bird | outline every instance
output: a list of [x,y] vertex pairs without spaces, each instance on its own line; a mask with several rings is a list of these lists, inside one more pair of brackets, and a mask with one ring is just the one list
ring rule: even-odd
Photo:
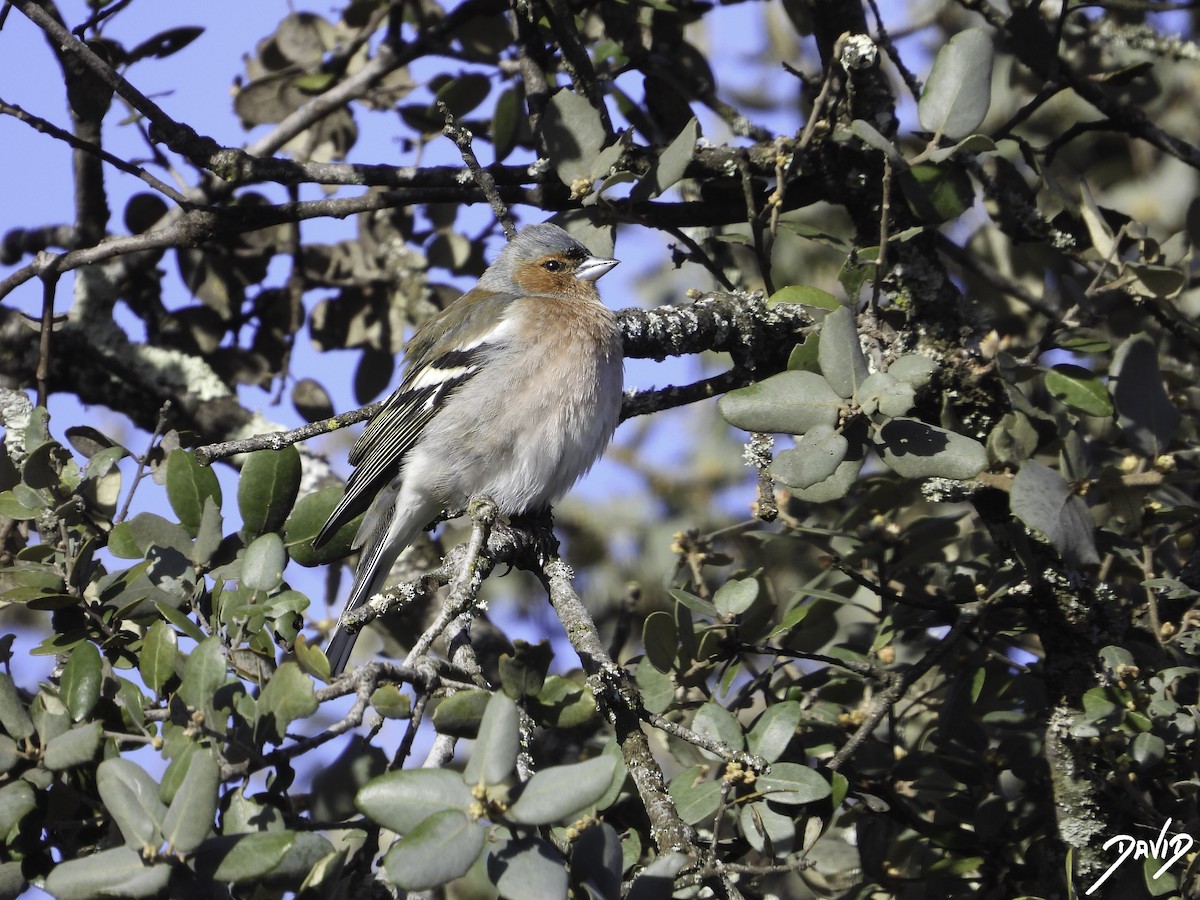
[[[474,496],[490,496],[502,516],[539,512],[557,501],[602,455],[618,424],[623,392],[623,346],[617,316],[602,303],[595,282],[619,261],[595,255],[558,225],[549,222],[527,226],[513,237],[472,288],[421,326],[407,342],[402,382],[360,434],[348,457],[352,468],[344,495],[312,542],[319,548],[347,523],[366,512],[351,547],[361,552],[343,616],[379,593],[398,555],[441,513],[461,511]],[[340,616],[325,651],[334,677],[345,669],[357,635],[344,629]]]

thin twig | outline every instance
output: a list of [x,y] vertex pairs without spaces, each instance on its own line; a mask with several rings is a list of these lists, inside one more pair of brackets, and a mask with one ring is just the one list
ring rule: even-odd
[[887,266],[887,253],[889,245],[890,223],[890,200],[893,171],[890,157],[884,153],[883,163],[884,169],[881,186],[879,237],[879,244],[870,304],[872,312],[877,312],[884,278]]
[[14,117],[40,132],[62,141],[74,149],[95,155],[104,161],[123,172],[135,176],[157,191],[163,194],[184,208],[191,208],[196,205],[172,186],[163,182],[140,167],[132,164],[106,151],[91,142],[82,140],[42,118],[29,113],[19,106],[0,99],[0,113]]
[[702,749],[717,756],[726,762],[739,764],[760,774],[768,771],[770,767],[768,761],[761,757],[733,747],[715,738],[711,738],[640,707],[639,714],[643,720],[657,729]]
[[415,642],[405,658],[405,664],[412,665],[425,656],[433,643],[457,617],[463,614],[475,604],[483,580],[494,566],[485,553],[491,529],[499,513],[494,501],[486,497],[475,497],[469,502],[468,511],[473,521],[473,528],[454,580],[441,611],[435,620]]
[[239,454],[265,449],[279,450],[296,443],[324,434],[333,432],[370,418],[381,409],[385,401],[380,401],[367,406],[289,430],[256,435],[249,438],[204,445],[195,449],[196,460],[202,465],[210,465],[214,462]]
[[537,573],[545,586],[553,606],[593,686],[593,691],[614,726],[626,765],[649,818],[652,837],[659,853],[682,852],[695,859],[701,855],[694,832],[680,817],[667,790],[663,773],[642,730],[636,691],[629,683],[628,673],[617,665],[608,654],[591,617],[572,585],[573,573],[560,559],[554,558],[546,561]]
[[48,270],[43,277],[43,297],[39,336],[39,349],[36,375],[38,406],[46,407],[48,396],[48,383],[50,348],[54,314],[55,297],[59,274],[56,270]]
[[889,713],[913,684],[949,653],[961,638],[965,635],[976,620],[975,610],[970,607],[963,607],[951,630],[918,661],[907,668],[874,698],[871,710],[856,731],[828,762],[827,768],[837,772],[858,750],[865,742],[885,715]]
[[470,130],[458,123],[451,110],[445,102],[438,100],[437,106],[445,121],[443,133],[453,141],[459,150],[476,183],[487,199],[508,240],[512,240],[516,235],[516,228],[508,208],[499,195],[494,178],[479,163],[472,146],[473,136]]
[[160,410],[156,426],[151,436],[145,453],[137,458],[137,466],[132,483],[120,510],[113,520],[114,524],[122,522],[128,513],[134,493],[145,475],[147,465],[150,455],[166,429],[167,418],[172,402],[168,400],[164,402]]

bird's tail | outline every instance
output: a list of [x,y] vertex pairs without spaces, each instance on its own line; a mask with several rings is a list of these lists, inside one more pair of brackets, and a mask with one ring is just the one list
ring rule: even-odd
[[[367,513],[359,537],[367,536],[356,571],[355,580],[343,612],[342,616],[358,608],[381,590],[398,556],[437,514],[437,509],[430,510],[428,504],[419,504],[412,508],[400,508],[392,497],[393,504],[379,516],[374,508]],[[358,632],[348,632],[339,621],[333,630],[326,651],[333,677],[339,675],[347,666]]]

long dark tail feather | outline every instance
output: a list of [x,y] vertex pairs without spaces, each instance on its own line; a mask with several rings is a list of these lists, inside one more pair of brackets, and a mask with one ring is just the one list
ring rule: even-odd
[[[342,615],[354,610],[366,602],[381,589],[399,551],[389,553],[385,547],[380,546],[377,537],[365,551],[357,569],[354,584]],[[335,626],[325,653],[331,665],[331,675],[336,676],[343,672],[348,662],[358,635],[344,629],[340,622]]]
[[[367,521],[376,525],[366,542],[356,571],[355,580],[342,615],[356,609],[382,590],[397,558],[430,519],[436,515],[436,508],[423,506],[407,508],[398,512],[393,502],[373,518],[372,512],[368,513]],[[335,676],[342,672],[348,663],[358,633],[349,633],[338,623],[332,634],[326,652],[331,665],[331,673]]]

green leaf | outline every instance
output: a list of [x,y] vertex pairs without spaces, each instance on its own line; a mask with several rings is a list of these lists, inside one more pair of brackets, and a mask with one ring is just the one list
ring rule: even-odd
[[73,721],[78,722],[87,717],[99,700],[103,678],[102,660],[98,650],[91,642],[84,641],[70,655],[63,670],[60,687],[60,695]]
[[263,450],[252,453],[247,457],[238,481],[237,501],[245,533],[255,535],[278,531],[291,511],[299,490],[301,474],[301,461],[296,447],[290,445],[280,450]]
[[211,708],[216,692],[226,681],[227,660],[220,639],[214,635],[206,638],[189,654],[185,663],[183,677],[177,695],[192,708],[202,710]]
[[197,746],[191,756],[181,783],[174,795],[163,819],[162,831],[169,848],[177,852],[186,854],[195,850],[213,829],[219,798],[220,777],[219,768],[215,755],[210,748]]
[[513,822],[531,825],[546,825],[574,815],[588,809],[606,793],[612,781],[614,769],[613,759],[600,756],[587,761],[575,764],[550,767],[536,772],[523,787],[516,801],[509,807],[508,816]]
[[344,494],[344,488],[331,487],[304,495],[295,505],[284,526],[285,545],[292,560],[305,567],[311,567],[328,564],[344,557],[351,552],[351,545],[362,518],[355,519],[340,529],[319,549],[312,548],[312,540],[323,526]]
[[935,163],[941,163],[961,153],[977,154],[995,151],[997,147],[994,141],[985,135],[979,134],[972,134],[952,146],[940,148],[929,154],[929,159]]
[[97,771],[97,787],[100,798],[120,830],[126,842],[132,849],[140,851],[144,848],[156,849],[163,843],[162,826],[168,810],[158,797],[159,787],[145,770],[132,761],[124,758],[113,758],[102,761]]
[[246,548],[242,562],[240,584],[248,589],[269,592],[279,587],[283,580],[283,571],[287,558],[282,539],[276,533],[267,533],[259,536]]
[[470,785],[496,785],[501,783],[513,772],[519,750],[519,711],[513,700],[503,693],[497,692],[490,699],[483,716],[473,751],[464,771],[463,778]]
[[32,785],[27,780],[16,780],[0,787],[0,837],[7,837],[25,816],[37,808],[37,802]]
[[858,475],[863,469],[863,464],[866,460],[866,455],[862,446],[851,445],[846,452],[847,460],[842,460],[827,479],[806,487],[791,485],[793,497],[806,503],[825,503],[845,497],[858,480]]
[[395,685],[385,684],[376,689],[372,694],[370,700],[371,705],[382,717],[390,719],[406,719],[412,716],[412,703],[409,695],[402,693]]
[[155,608],[162,617],[176,628],[185,636],[198,643],[204,642],[206,636],[196,623],[180,610],[161,602],[155,602]]
[[572,880],[580,884],[589,884],[595,888],[594,896],[605,898],[616,898],[621,896],[621,877],[625,868],[621,838],[614,827],[606,822],[600,822],[584,830],[576,841],[572,850],[570,868]]
[[789,805],[795,805],[813,802],[823,799],[831,795],[831,788],[828,782],[813,769],[797,763],[777,762],[772,765],[771,773],[759,776],[755,784],[755,788],[773,802]]
[[[742,728],[732,713],[718,703],[710,701],[700,706],[696,713],[692,723],[692,730],[701,736],[719,741],[734,750],[740,750],[744,748],[745,739]],[[718,760],[720,756],[702,748],[698,751],[707,759]]]
[[161,695],[162,688],[177,672],[176,667],[180,657],[178,649],[178,640],[176,632],[162,620],[157,620],[148,628],[139,657],[139,670],[147,687]]
[[11,738],[20,740],[28,738],[34,734],[34,727],[26,704],[19,694],[11,676],[0,671],[0,725]]
[[1153,458],[1165,452],[1181,423],[1181,414],[1172,403],[1164,386],[1158,359],[1158,352],[1153,339],[1143,332],[1129,337],[1115,352],[1110,372],[1112,395],[1119,415],[1118,422],[1131,446],[1143,455]]
[[491,697],[491,692],[480,690],[467,690],[457,692],[439,703],[433,714],[434,727],[440,733],[458,737],[473,739],[478,732],[483,716]]
[[593,164],[608,138],[598,112],[584,96],[568,89],[559,89],[550,99],[539,122],[549,158],[563,184],[570,188],[578,182],[590,182],[594,179]]
[[600,714],[595,697],[589,688],[560,675],[549,675],[546,680],[542,690],[537,696],[531,712],[540,723],[559,729],[571,729],[586,726],[595,722]]
[[832,477],[845,459],[850,446],[847,439],[830,425],[821,424],[813,427],[798,439],[794,448],[781,451],[774,458],[771,468],[772,474],[789,487],[802,489],[810,487]]
[[502,162],[514,149],[518,135],[520,107],[520,97],[516,89],[511,88],[502,92],[498,98],[493,109],[491,131],[495,162]]
[[678,631],[674,616],[664,610],[656,610],[647,616],[643,624],[643,644],[647,661],[661,672],[669,672],[674,668],[678,646]]
[[441,113],[437,110],[436,101],[441,101],[447,105],[454,116],[460,118],[468,114],[480,105],[487,97],[491,89],[491,78],[481,73],[472,73],[468,72],[449,79],[437,91],[430,115],[441,117]]
[[940,477],[964,481],[975,476],[987,466],[987,452],[983,445],[973,439],[914,419],[896,418],[888,421],[876,432],[875,443],[884,462],[898,474],[906,478]]
[[1086,415],[1107,417],[1113,415],[1114,407],[1107,389],[1100,377],[1088,369],[1068,364],[1061,364],[1055,366],[1045,373],[1045,386],[1050,394],[1074,412]]
[[389,849],[383,860],[383,865],[389,879],[396,885],[409,891],[427,890],[444,884],[465,874],[483,850],[486,834],[486,830],[457,809],[447,809],[431,815]]
[[987,449],[990,457],[1000,464],[1005,465],[1016,466],[1033,454],[1039,444],[1039,437],[1026,414],[1013,412],[1003,416],[990,433],[987,442]]
[[374,779],[361,788],[355,798],[356,807],[372,821],[400,834],[412,831],[428,818],[445,811],[454,811],[465,814],[470,808],[474,798],[459,772],[438,769],[394,770]]
[[73,448],[90,460],[99,452],[115,449],[123,451],[118,459],[128,454],[127,450],[119,445],[111,438],[92,426],[86,425],[68,426],[64,432],[66,438]]
[[769,706],[758,719],[747,736],[747,744],[749,751],[773,763],[781,757],[796,734],[802,714],[802,707],[798,701],[788,700]]
[[630,193],[630,199],[635,202],[649,200],[659,196],[683,178],[687,168],[695,154],[696,143],[700,135],[700,129],[696,118],[692,117],[672,141],[652,163],[647,173]]
[[915,390],[919,390],[929,383],[938,366],[932,359],[917,353],[909,353],[899,357],[889,366],[887,374],[901,382],[909,385]]
[[958,163],[949,162],[941,164],[924,163],[899,173],[898,180],[909,206],[918,217],[928,224],[938,225],[957,218],[973,206],[975,195],[974,186],[966,170]]
[[1087,183],[1080,181],[1080,201],[1079,213],[1086,227],[1094,248],[1099,256],[1105,260],[1113,259],[1117,246],[1116,237],[1095,200]]
[[261,880],[276,869],[297,840],[297,833],[288,831],[225,835],[206,840],[195,849],[192,862],[197,871],[211,877],[213,881],[224,884],[235,884]]
[[312,681],[294,661],[287,661],[278,667],[260,694],[256,706],[255,737],[258,742],[267,741],[280,745],[289,724],[296,719],[310,716],[317,711],[318,703],[315,697]]
[[223,518],[219,509],[212,498],[206,498],[199,528],[189,558],[194,566],[207,566],[220,547],[223,537]]
[[759,589],[758,581],[752,577],[743,579],[731,579],[719,587],[713,596],[713,602],[719,614],[726,617],[736,616],[747,611],[758,597]]
[[45,747],[42,758],[43,766],[52,771],[59,771],[82,765],[92,761],[100,747],[103,726],[99,720],[75,727],[49,740]]
[[873,282],[878,268],[877,264],[879,255],[879,247],[860,247],[854,249],[848,256],[838,275],[838,280],[851,302],[857,301],[863,286],[869,279]]
[[[818,356],[822,374],[829,387],[841,398],[852,398],[869,373],[866,360],[861,348],[854,315],[848,307],[841,306],[826,316],[822,323]],[[823,419],[825,424],[836,425],[838,420]]]
[[718,807],[721,788],[721,783],[705,779],[704,774],[707,767],[696,766],[683,771],[670,782],[667,790],[675,804],[677,813],[687,824],[694,825],[711,819]]
[[22,862],[5,862],[0,864],[0,897],[9,898],[16,898],[22,896],[28,887],[28,883],[24,876]]
[[[35,496],[30,496],[30,491],[5,490],[0,493],[0,516],[19,521],[29,520],[35,518],[45,510],[46,506]],[[37,499],[36,505],[31,505]]]
[[1152,768],[1160,763],[1166,757],[1168,749],[1163,739],[1157,735],[1146,731],[1137,735],[1134,739],[1131,746],[1131,754],[1138,767],[1144,770]]
[[1187,277],[1179,267],[1130,262],[1124,268],[1124,273],[1136,276],[1127,290],[1142,296],[1161,300],[1174,298],[1187,282]]
[[14,740],[7,735],[0,734],[0,775],[6,775],[14,769],[23,759]]
[[515,640],[513,654],[503,653],[499,656],[498,667],[502,688],[506,694],[514,699],[535,696],[541,689],[553,657],[553,652],[548,641],[542,640],[535,644],[520,640]]
[[738,809],[738,818],[742,833],[751,847],[760,852],[775,855],[782,855],[792,851],[796,834],[796,825],[793,818],[772,808],[770,804],[764,801],[752,801],[741,805]]
[[177,551],[186,558],[191,557],[192,541],[187,531],[180,525],[156,514],[143,512],[113,527],[109,537],[109,549],[117,557],[129,559],[142,559],[154,547],[169,548]]
[[718,401],[718,408],[725,420],[735,427],[756,432],[801,434],[818,425],[837,426],[840,410],[846,405],[823,376],[807,371],[785,371],[750,386],[728,393]]
[[716,619],[718,616],[716,608],[712,603],[687,591],[672,588],[667,591],[671,597],[684,607],[700,616],[710,619]]
[[168,456],[166,480],[167,496],[173,510],[188,533],[193,537],[197,534],[201,521],[205,499],[211,497],[219,508],[221,501],[221,489],[215,473],[211,467],[201,466],[195,459],[194,454],[177,448]]
[[804,285],[790,285],[779,289],[768,298],[768,307],[772,307],[778,304],[799,304],[829,310],[835,310],[842,305],[838,298],[826,291],[815,287]]
[[1095,543],[1095,522],[1081,497],[1074,495],[1069,486],[1059,473],[1032,459],[1028,459],[1022,463],[1014,480],[1010,495],[1010,509],[1026,526],[1042,534],[1059,552],[1070,566],[1075,569],[1098,564],[1100,560]]
[[147,864],[139,854],[127,846],[102,851],[80,858],[60,863],[47,874],[44,890],[59,900],[91,900],[98,897],[146,898],[159,896],[166,889],[174,867],[166,863]]
[[675,685],[670,675],[653,664],[644,657],[638,665],[635,680],[645,708],[650,712],[658,714],[664,713],[671,705],[674,699]]
[[537,837],[527,836],[509,840],[490,850],[487,862],[487,870],[501,897],[516,900],[527,898],[550,898],[567,897],[569,884],[568,874],[562,855],[549,843]]
[[919,119],[924,130],[940,134],[955,142],[975,131],[986,117],[990,104],[994,48],[988,31],[982,27],[967,29],[955,35],[939,51],[918,105]]

